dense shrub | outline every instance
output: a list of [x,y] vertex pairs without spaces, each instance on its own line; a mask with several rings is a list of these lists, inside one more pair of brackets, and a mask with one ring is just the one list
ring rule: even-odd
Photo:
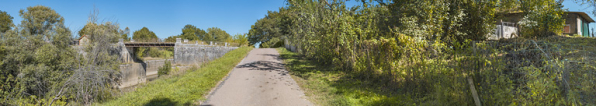
[[158,70],[158,76],[167,75],[170,73],[171,69],[171,62],[169,61],[165,61],[163,66],[159,67]]
[[[299,54],[310,60],[347,74],[336,82],[355,80],[353,89],[367,88],[360,91],[374,93],[357,94],[342,92],[337,93],[345,94],[346,98],[369,98],[360,96],[364,95],[382,98],[384,96],[410,99],[400,99],[404,104],[419,105],[474,105],[474,99],[471,95],[470,86],[475,86],[478,92],[480,101],[486,105],[572,105],[581,103],[574,99],[582,96],[569,96],[580,94],[590,90],[580,90],[569,93],[561,86],[564,81],[559,78],[565,75],[556,75],[552,73],[560,73],[565,63],[559,62],[561,51],[554,48],[544,49],[546,47],[553,47],[552,43],[522,39],[507,41],[485,41],[487,35],[493,31],[495,21],[502,17],[495,14],[506,14],[520,9],[525,18],[521,22],[521,35],[530,38],[540,38],[552,35],[560,32],[564,22],[561,7],[552,0],[532,1],[501,1],[447,0],[399,0],[377,1],[379,4],[364,2],[358,7],[347,8],[343,1],[307,0],[303,1],[288,1],[288,6],[280,8],[278,12],[270,12],[265,18],[258,20],[249,32],[249,40],[253,45],[257,42],[263,42],[263,47],[270,46],[275,43],[275,38],[285,38],[299,49]],[[351,104],[368,104],[363,100],[353,100]],[[469,84],[469,79],[475,83]]]

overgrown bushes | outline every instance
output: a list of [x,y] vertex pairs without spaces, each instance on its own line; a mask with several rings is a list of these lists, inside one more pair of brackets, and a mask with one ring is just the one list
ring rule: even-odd
[[[544,49],[555,45],[542,40],[534,41],[522,38],[511,41],[484,41],[493,30],[497,19],[504,18],[496,15],[522,11],[525,17],[524,22],[531,23],[530,27],[524,27],[521,34],[527,38],[539,38],[556,34],[561,30],[563,21],[561,7],[553,0],[531,1],[513,1],[435,0],[400,0],[378,1],[377,4],[364,1],[359,7],[348,8],[342,0],[335,1],[317,0],[288,1],[288,5],[277,12],[271,12],[264,18],[256,22],[249,35],[251,43],[262,42],[273,45],[275,38],[287,40],[300,49],[299,54],[324,66],[331,67],[335,70],[340,70],[338,76],[345,76],[329,83],[341,82],[341,85],[355,85],[345,89],[358,89],[335,92],[351,98],[386,98],[379,101],[391,101],[397,98],[411,98],[409,99],[399,99],[400,103],[415,105],[472,105],[476,102],[471,95],[470,86],[475,86],[478,91],[480,101],[486,105],[575,105],[587,102],[578,102],[576,93],[569,93],[561,88],[563,82],[562,75],[553,75],[562,71],[561,67],[568,63],[560,62],[560,53],[556,52],[540,51],[545,50],[557,51],[553,48]],[[352,104],[367,104],[366,100],[348,101]],[[366,92],[366,97],[346,91]],[[473,84],[467,80],[472,78]]]
[[164,65],[158,68],[158,76],[167,75],[170,73],[171,69],[171,62],[169,61],[164,61]]
[[111,45],[121,36],[117,33],[120,31],[118,24],[109,22],[101,23],[97,23],[96,18],[96,14],[91,14],[87,32],[90,42],[82,46],[72,46],[71,31],[63,25],[64,18],[51,8],[40,5],[29,7],[25,10],[21,10],[20,14],[25,20],[18,27],[4,33],[0,39],[0,44],[3,48],[0,59],[0,104],[5,105],[64,105],[68,104],[77,105],[89,105],[94,102],[106,100],[112,97],[113,84],[119,80],[115,77],[119,74],[117,67],[120,63],[119,58],[119,47]]

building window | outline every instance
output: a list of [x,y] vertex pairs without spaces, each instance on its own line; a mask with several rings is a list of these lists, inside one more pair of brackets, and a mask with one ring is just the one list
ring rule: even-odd
[[564,30],[564,33],[570,33],[570,24],[566,24],[563,30]]

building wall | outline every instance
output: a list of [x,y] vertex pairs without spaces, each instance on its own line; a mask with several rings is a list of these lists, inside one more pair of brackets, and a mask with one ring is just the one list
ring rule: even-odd
[[569,24],[569,27],[570,33],[567,33],[563,32],[563,34],[573,35],[574,34],[578,34],[578,21],[579,15],[574,13],[568,13],[568,15],[567,15],[565,24]]
[[81,45],[87,45],[89,43],[89,39],[85,36],[79,39],[79,45],[83,46]]
[[[563,34],[573,35],[574,34],[580,34],[581,28],[580,20],[581,21],[585,22],[585,19],[581,18],[577,13],[568,13],[566,17],[566,21],[565,24],[569,24],[569,28],[570,32],[568,33],[567,33],[563,31]],[[505,22],[509,22],[518,23],[523,17],[521,13],[516,13],[512,14],[508,14],[504,16],[503,15],[502,21]],[[500,19],[497,23],[497,25],[500,25]]]

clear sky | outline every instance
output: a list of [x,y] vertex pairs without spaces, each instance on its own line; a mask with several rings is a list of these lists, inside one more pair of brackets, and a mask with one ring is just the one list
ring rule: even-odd
[[69,27],[72,32],[76,32],[83,28],[87,21],[88,17],[94,6],[99,10],[99,21],[113,21],[119,23],[121,30],[129,26],[131,33],[145,27],[156,33],[158,37],[163,38],[181,33],[181,29],[187,24],[191,24],[205,30],[210,27],[218,27],[226,31],[232,35],[239,33],[247,33],[251,26],[259,19],[264,17],[268,10],[276,10],[285,5],[284,0],[100,0],[16,0],[14,1],[2,1],[0,4],[0,10],[5,11],[14,18],[13,20],[15,24],[20,24],[21,18],[18,13],[20,9],[25,9],[30,6],[41,5],[48,6],[65,18],[65,26]]
[[[30,6],[41,5],[47,6],[53,9],[65,18],[65,25],[70,28],[74,34],[86,24],[88,17],[94,6],[99,10],[99,15],[100,21],[114,21],[119,23],[121,28],[130,27],[131,33],[145,27],[156,33],[158,37],[163,38],[181,33],[181,29],[187,24],[191,24],[205,30],[210,27],[218,27],[226,31],[232,35],[240,33],[247,33],[251,26],[259,19],[264,17],[268,10],[275,11],[281,7],[285,6],[285,0],[100,0],[16,0],[12,1],[2,1],[0,4],[0,10],[5,11],[12,16],[15,24],[19,24],[22,19],[18,14],[19,9],[25,9]],[[580,11],[588,13],[592,18],[596,19],[592,12],[593,8],[586,5],[582,6],[572,0],[566,0],[562,5],[570,11]],[[589,28],[596,28],[595,24],[591,23]],[[358,3],[349,2],[349,5],[354,5]]]

